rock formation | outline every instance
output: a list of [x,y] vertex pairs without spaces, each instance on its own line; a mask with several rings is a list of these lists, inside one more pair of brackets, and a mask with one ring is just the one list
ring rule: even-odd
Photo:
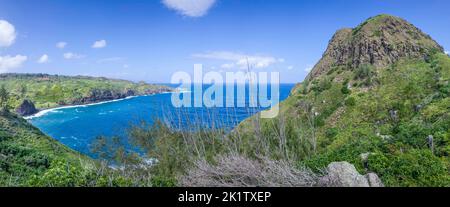
[[388,15],[380,15],[370,18],[352,30],[348,28],[337,31],[329,43],[328,47],[320,60],[308,75],[307,80],[311,80],[327,72],[333,68],[341,66],[352,69],[364,64],[370,64],[378,68],[384,67],[394,63],[402,58],[427,58],[426,54],[433,51],[443,52],[443,48],[429,36],[413,25],[400,18]]
[[16,110],[17,113],[22,116],[26,116],[31,115],[38,112],[37,108],[36,110],[34,103],[29,100],[24,100],[19,106]]
[[362,175],[358,173],[355,167],[351,164],[347,162],[333,162],[328,165],[326,172],[327,174],[319,179],[319,186],[334,187],[382,187],[384,186],[382,182],[377,175],[373,173],[369,173],[366,175]]

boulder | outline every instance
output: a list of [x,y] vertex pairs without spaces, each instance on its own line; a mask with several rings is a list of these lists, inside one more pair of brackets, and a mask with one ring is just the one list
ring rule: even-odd
[[369,173],[365,175],[365,178],[368,180],[370,188],[371,187],[384,187],[384,185],[381,180],[378,176],[377,174],[373,173]]
[[326,175],[319,179],[319,186],[334,187],[382,187],[383,185],[381,181],[377,175],[373,173],[370,173],[366,175],[362,175],[358,173],[355,167],[351,164],[347,162],[331,162],[326,169]]
[[34,114],[38,112],[37,108],[36,110],[34,103],[29,100],[24,100],[19,106],[16,110],[17,114],[18,114],[22,116],[26,116]]

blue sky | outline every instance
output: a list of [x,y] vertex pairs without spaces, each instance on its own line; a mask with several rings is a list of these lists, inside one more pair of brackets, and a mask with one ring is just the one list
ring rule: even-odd
[[243,57],[249,58],[256,70],[269,71],[279,71],[282,82],[294,83],[302,81],[307,74],[307,69],[312,67],[320,58],[334,32],[342,27],[354,27],[369,17],[383,13],[399,16],[409,21],[430,35],[449,51],[450,47],[450,1],[442,0],[313,0],[309,1],[291,0],[118,0],[0,0],[0,72],[38,72],[54,74],[102,76],[132,80],[142,80],[150,82],[169,82],[172,74],[177,71],[191,72],[194,63],[203,63],[206,71],[239,71],[243,66]]

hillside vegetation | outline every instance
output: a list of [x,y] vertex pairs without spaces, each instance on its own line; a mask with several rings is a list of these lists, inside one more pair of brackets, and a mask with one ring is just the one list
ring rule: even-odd
[[134,83],[129,81],[79,76],[74,77],[40,74],[0,74],[0,186],[147,186],[151,184],[146,179],[148,174],[139,171],[127,172],[111,168],[104,163],[92,159],[70,149],[52,138],[47,136],[30,124],[18,114],[10,109],[21,108],[20,112],[33,113],[37,112],[33,103],[39,108],[47,108],[65,105],[84,104],[116,99],[130,96],[151,94],[172,91],[170,87],[141,83]]
[[[3,112],[0,116],[0,177],[0,186],[15,186],[28,185],[38,180],[51,169],[52,163],[62,160],[68,163],[77,163],[76,167],[80,167],[79,163],[84,163],[88,164],[88,159],[80,154],[67,148],[55,140],[43,134],[36,128],[27,123],[25,120],[18,117],[14,114]],[[71,168],[70,165],[66,165]]]
[[145,171],[141,170],[135,166],[133,170],[127,171],[123,169],[112,168],[105,163],[88,157],[70,149],[52,138],[45,135],[22,118],[12,113],[1,111],[0,114],[0,186],[27,186],[50,187],[108,187],[131,186],[151,186],[150,175]]
[[[77,186],[284,186],[450,186],[450,82],[450,58],[433,39],[403,19],[388,15],[381,15],[369,19],[354,29],[339,30],[333,37],[322,58],[305,80],[293,89],[290,96],[280,104],[280,115],[273,119],[261,119],[256,115],[244,121],[230,133],[214,127],[202,128],[193,121],[182,126],[170,126],[171,120],[156,121],[151,125],[144,122],[128,129],[129,143],[141,149],[139,155],[125,150],[120,139],[99,137],[93,145],[93,151],[108,164],[121,167],[111,168],[88,160],[46,136],[20,118],[7,112],[0,116],[0,150],[1,162],[0,185]],[[337,177],[346,182],[335,183]]]
[[[158,186],[188,185],[193,186],[450,186],[450,128],[450,58],[433,39],[403,19],[388,15],[380,15],[369,19],[355,28],[339,30],[333,37],[322,58],[304,81],[295,87],[288,98],[280,104],[281,112],[276,119],[261,119],[256,115],[246,120],[230,133],[226,133],[219,129],[177,130],[162,123],[151,126],[144,124],[131,128],[130,141],[159,162],[150,169],[153,183]],[[340,178],[350,176],[349,183],[332,183],[335,178]],[[364,174],[370,185],[356,183]],[[351,172],[354,165],[358,172]],[[376,180],[381,177],[382,185]],[[192,124],[192,129],[199,128]],[[349,173],[340,177],[341,173]]]
[[[276,120],[259,120],[256,116],[239,125],[238,131],[246,133],[247,144],[242,147],[242,151],[257,150],[262,147],[257,144],[259,139],[268,139],[269,146],[277,150],[267,150],[269,155],[276,158],[293,160],[299,165],[305,165],[316,170],[324,169],[332,161],[347,161],[355,165],[360,172],[376,172],[387,186],[450,186],[450,150],[450,59],[432,39],[402,19],[387,15],[382,15],[370,19],[354,29],[346,31],[346,35],[342,36],[342,30],[335,35],[322,59],[315,67],[306,80],[295,88],[290,97],[281,104],[282,115]],[[389,45],[388,42],[395,42],[396,46]]]
[[138,83],[122,80],[81,76],[64,76],[41,74],[0,74],[0,85],[5,86],[6,90],[10,93],[9,106],[15,109],[26,99],[31,100],[39,109],[49,108],[66,105],[85,104],[122,98],[129,96],[140,95],[144,95],[170,91],[173,90],[166,86],[147,84],[143,82]]

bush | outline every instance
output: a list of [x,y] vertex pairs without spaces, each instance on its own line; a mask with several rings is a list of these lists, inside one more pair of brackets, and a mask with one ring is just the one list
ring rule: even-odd
[[356,69],[355,74],[355,79],[365,80],[361,83],[366,86],[367,86],[371,85],[373,81],[374,71],[374,66],[367,64],[363,64],[365,65],[361,65]]
[[374,72],[372,71],[374,70],[372,65],[367,64],[363,64],[358,67],[355,72],[355,78],[360,79],[364,79],[369,77],[373,75]]
[[427,137],[432,133],[429,127],[426,126],[426,124],[420,121],[413,120],[411,121],[405,122],[400,124],[397,128],[397,139],[401,142],[415,148],[422,148],[427,147]]
[[351,106],[355,106],[356,104],[356,99],[353,97],[348,97],[345,101],[345,105],[351,107]]
[[326,137],[329,138],[334,138],[338,133],[338,129],[336,128],[328,128],[325,133],[326,133]]
[[348,85],[345,85],[341,88],[341,92],[344,94],[350,94],[351,91],[350,90],[347,86]]
[[[328,148],[326,152],[321,153],[308,159],[301,161],[301,163],[313,170],[319,172],[326,167],[329,163],[334,162],[346,161],[354,165],[356,169],[360,172],[364,172],[364,167],[360,157],[361,153],[373,152],[377,150],[380,144],[380,139],[376,137],[371,137],[363,130],[361,131],[354,131],[350,133],[354,135],[354,137],[348,139],[348,141],[334,148]],[[342,136],[339,134],[337,138],[338,139]]]
[[81,167],[72,164],[62,159],[58,159],[53,161],[50,168],[41,176],[35,176],[30,180],[30,184],[33,186],[61,187],[69,187],[86,186],[87,182],[86,178],[83,171]]
[[369,170],[373,171],[378,174],[386,185],[391,186],[437,186],[446,187],[450,186],[450,176],[447,167],[444,162],[432,154],[430,150],[413,150],[396,156],[378,153],[369,157],[368,162]]
[[331,82],[333,82],[328,78],[324,78],[320,80],[317,84],[313,85],[312,90],[318,93],[319,93],[326,90],[330,89],[332,86]]
[[177,181],[175,177],[171,177],[158,175],[159,176],[152,176],[151,181],[153,187],[173,187],[177,186]]

